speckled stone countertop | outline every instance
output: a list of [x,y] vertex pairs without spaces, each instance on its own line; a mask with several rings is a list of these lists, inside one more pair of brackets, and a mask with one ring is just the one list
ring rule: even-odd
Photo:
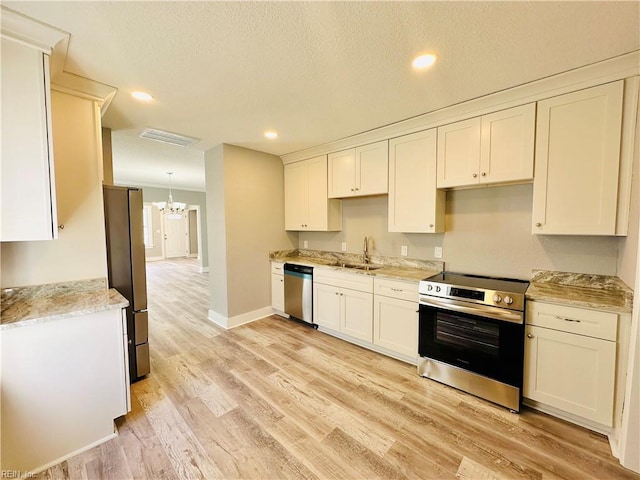
[[544,301],[572,306],[604,310],[620,313],[628,313],[632,312],[633,296],[633,291],[618,278],[614,276],[609,276],[537,270],[533,270],[531,282],[526,294],[528,300]]
[[408,281],[418,281],[443,271],[444,266],[443,262],[393,257],[371,256],[369,264],[383,266],[375,270],[368,271],[341,267],[340,264],[347,263],[362,264],[362,254],[355,254],[309,250],[289,250],[283,251],[270,252],[270,261],[286,262],[317,267],[322,267],[347,271],[358,274]]
[[114,289],[107,289],[105,278],[88,280],[3,289],[1,293],[0,304],[0,329],[2,330],[70,317],[94,313],[100,311],[118,308],[123,308],[129,305],[128,301],[118,292]]

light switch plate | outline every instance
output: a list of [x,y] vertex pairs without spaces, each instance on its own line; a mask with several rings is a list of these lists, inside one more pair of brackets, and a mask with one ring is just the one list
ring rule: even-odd
[[434,247],[434,258],[442,258],[443,252],[442,247]]
[[346,242],[342,242],[341,245],[341,249],[344,253],[347,249],[347,244]]
[[406,245],[402,245],[401,248],[401,256],[407,256],[408,254],[408,247]]
[[304,240],[303,243],[303,248],[306,249],[308,248],[308,241]]

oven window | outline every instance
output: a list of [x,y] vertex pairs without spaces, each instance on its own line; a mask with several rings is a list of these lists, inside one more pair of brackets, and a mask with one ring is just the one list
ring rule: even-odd
[[467,351],[481,352],[492,357],[499,357],[499,348],[500,330],[498,325],[491,323],[480,321],[473,318],[462,317],[438,311],[436,314],[435,331],[435,342],[443,345],[450,346]]

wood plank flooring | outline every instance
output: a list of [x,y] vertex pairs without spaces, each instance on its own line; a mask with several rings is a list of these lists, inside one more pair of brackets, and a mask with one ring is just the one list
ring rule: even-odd
[[120,436],[43,472],[38,478],[135,479],[375,479],[640,479],[611,456],[607,438],[526,408],[518,414],[416,375],[415,367],[349,344],[275,315],[227,332],[206,320],[209,299],[207,274],[199,274],[195,262],[187,259],[151,263],[147,265],[150,321],[151,375],[132,386],[132,412],[117,421]]

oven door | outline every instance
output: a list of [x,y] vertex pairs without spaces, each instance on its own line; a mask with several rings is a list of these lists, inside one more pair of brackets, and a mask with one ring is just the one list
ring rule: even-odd
[[492,307],[478,306],[465,302],[421,297],[419,309],[419,355],[470,371],[518,388],[522,387],[524,346],[524,319],[522,313]]

